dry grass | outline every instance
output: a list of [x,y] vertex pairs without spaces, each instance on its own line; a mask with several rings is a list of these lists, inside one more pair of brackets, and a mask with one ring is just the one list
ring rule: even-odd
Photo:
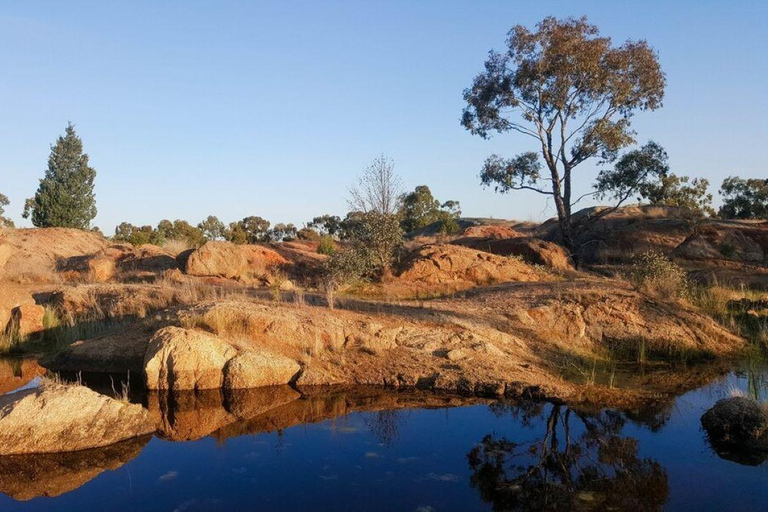
[[768,312],[762,311],[744,310],[738,307],[734,307],[735,302],[745,298],[751,301],[756,301],[768,299],[768,293],[751,290],[742,285],[732,286],[716,283],[711,286],[701,286],[692,289],[689,302],[733,332],[745,337],[764,350],[768,350]]
[[171,239],[172,240],[167,240],[163,243],[162,248],[174,256],[176,256],[182,252],[189,249],[193,248],[185,241],[181,240]]

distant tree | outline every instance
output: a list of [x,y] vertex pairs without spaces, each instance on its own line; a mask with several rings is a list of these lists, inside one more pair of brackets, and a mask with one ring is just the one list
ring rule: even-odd
[[401,206],[400,212],[401,218],[401,226],[405,232],[410,232],[424,227],[437,221],[440,210],[440,203],[432,194],[428,186],[424,185],[419,185],[413,191],[402,195],[400,200]]
[[123,242],[128,242],[131,235],[135,228],[131,223],[125,222],[121,222],[115,229],[115,233],[112,240]]
[[667,152],[656,142],[651,141],[640,148],[627,152],[619,158],[613,169],[603,170],[598,174],[594,187],[599,198],[611,197],[614,201],[615,206],[606,212],[615,210],[633,195],[641,202],[646,201],[652,205],[680,207],[701,215],[713,215],[714,211],[711,206],[712,196],[707,191],[709,184],[708,180],[697,178],[691,179],[685,175],[680,177],[670,173]]
[[197,227],[193,226],[187,221],[178,219],[173,222],[171,231],[163,235],[166,240],[180,240],[193,247],[197,247],[205,243],[206,240],[202,230]]
[[91,221],[96,215],[97,211],[93,189],[96,170],[89,166],[89,156],[83,152],[82,140],[76,134],[74,127],[70,122],[63,137],[59,137],[55,145],[51,146],[51,153],[48,160],[48,167],[34,197],[25,203],[24,218],[31,216],[32,224],[38,227],[66,227],[82,229],[88,229]]
[[225,239],[230,242],[240,245],[248,243],[248,236],[241,222],[231,222],[227,228],[225,234]]
[[342,227],[345,237],[352,242],[351,250],[355,251],[358,257],[371,263],[372,273],[378,278],[386,278],[390,276],[396,252],[402,243],[402,230],[399,217],[399,201],[402,191],[401,178],[395,174],[393,161],[382,154],[369,165],[350,191],[349,205],[353,211],[348,214]]
[[723,204],[719,211],[720,217],[728,219],[768,219],[768,179],[744,179],[734,176],[724,179],[719,194],[724,197]]
[[[579,199],[573,197],[573,171],[583,162],[594,157],[604,162],[613,161],[620,150],[634,142],[630,121],[636,110],[657,110],[662,104],[665,81],[657,56],[645,41],[628,41],[617,47],[612,46],[610,38],[600,37],[598,28],[588,23],[586,17],[560,20],[548,16],[532,31],[520,25],[511,28],[504,53],[491,52],[482,72],[463,94],[468,106],[463,111],[462,124],[472,133],[487,139],[492,132],[502,133],[514,131],[534,139],[537,152],[526,152],[510,159],[494,155],[487,159],[481,173],[481,183],[503,193],[518,190],[530,190],[552,198],[556,209],[563,242],[574,250],[571,222],[571,208]],[[547,169],[544,177],[538,156],[543,157]]]
[[432,194],[428,186],[420,184],[412,192],[402,195],[400,199],[400,210],[401,226],[405,232],[411,232],[437,222],[441,222],[441,231],[450,231],[451,221],[455,224],[455,220],[461,215],[459,201],[450,200],[441,204]]
[[342,227],[341,225],[342,221],[340,217],[326,214],[321,216],[315,217],[307,224],[307,227],[315,231],[320,235],[328,235],[335,238],[339,235]]
[[270,237],[269,232],[270,222],[258,216],[249,216],[235,223],[231,223],[226,233],[226,240],[240,244],[247,243],[251,244],[269,241]]
[[205,238],[209,240],[219,240],[224,238],[226,230],[226,227],[223,222],[219,220],[216,216],[211,215],[199,223],[197,227],[202,233]]
[[383,154],[376,158],[360,177],[355,185],[351,187],[349,203],[351,210],[364,213],[377,212],[381,214],[392,215],[397,214],[402,187],[400,178],[394,173],[394,162]]
[[346,227],[346,240],[350,243],[349,250],[356,252],[356,260],[362,263],[357,266],[368,275],[362,276],[376,279],[387,278],[391,275],[391,269],[396,257],[397,251],[402,244],[403,234],[397,214],[385,214],[375,211],[348,215],[348,221]]
[[695,178],[691,179],[687,176],[678,176],[670,173],[665,176],[661,176],[657,181],[644,184],[639,189],[640,197],[649,201],[649,203],[655,205],[679,207],[701,215],[714,216],[716,211],[712,208],[713,195],[708,193],[709,181],[703,178]]
[[269,230],[268,235],[270,241],[274,242],[293,241],[297,236],[297,231],[296,227],[292,224],[288,224],[278,223],[273,228]]
[[329,235],[321,235],[315,230],[307,226],[302,228],[297,231],[296,237],[301,240],[319,241],[323,237]]
[[158,232],[149,225],[139,227],[127,222],[121,222],[115,229],[114,241],[124,242],[129,243],[135,246],[140,246],[146,244],[150,244],[161,245],[163,241],[158,239]]
[[13,221],[8,218],[4,216],[4,211],[6,206],[10,205],[10,202],[4,194],[0,193],[0,228],[5,227],[14,227]]

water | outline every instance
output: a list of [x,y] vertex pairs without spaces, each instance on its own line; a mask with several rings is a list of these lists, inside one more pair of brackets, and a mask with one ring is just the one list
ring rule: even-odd
[[735,372],[668,402],[626,411],[574,408],[546,403],[477,401],[470,403],[422,393],[388,393],[367,389],[336,391],[298,399],[292,390],[284,388],[232,397],[217,392],[169,401],[168,397],[150,396],[145,401],[162,425],[158,436],[131,441],[107,449],[62,456],[0,457],[0,511],[95,510],[126,511],[271,510],[397,510],[414,511],[540,509],[583,510],[768,510],[768,464],[746,465],[724,459],[712,450],[700,428],[699,416],[719,398],[739,390],[756,395],[766,392],[760,373]]

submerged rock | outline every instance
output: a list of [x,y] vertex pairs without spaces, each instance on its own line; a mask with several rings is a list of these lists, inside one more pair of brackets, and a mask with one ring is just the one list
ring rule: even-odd
[[0,397],[0,455],[68,452],[106,446],[128,439],[154,432],[147,411],[139,405],[127,403],[97,393],[84,386],[46,384],[39,388],[22,391]]

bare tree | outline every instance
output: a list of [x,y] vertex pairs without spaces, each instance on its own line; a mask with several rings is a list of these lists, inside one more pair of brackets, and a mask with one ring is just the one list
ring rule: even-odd
[[395,214],[399,206],[398,202],[403,189],[400,177],[395,174],[393,161],[382,154],[373,161],[359,178],[357,183],[350,190],[350,196],[349,205],[352,210],[364,213],[376,212],[382,214]]

